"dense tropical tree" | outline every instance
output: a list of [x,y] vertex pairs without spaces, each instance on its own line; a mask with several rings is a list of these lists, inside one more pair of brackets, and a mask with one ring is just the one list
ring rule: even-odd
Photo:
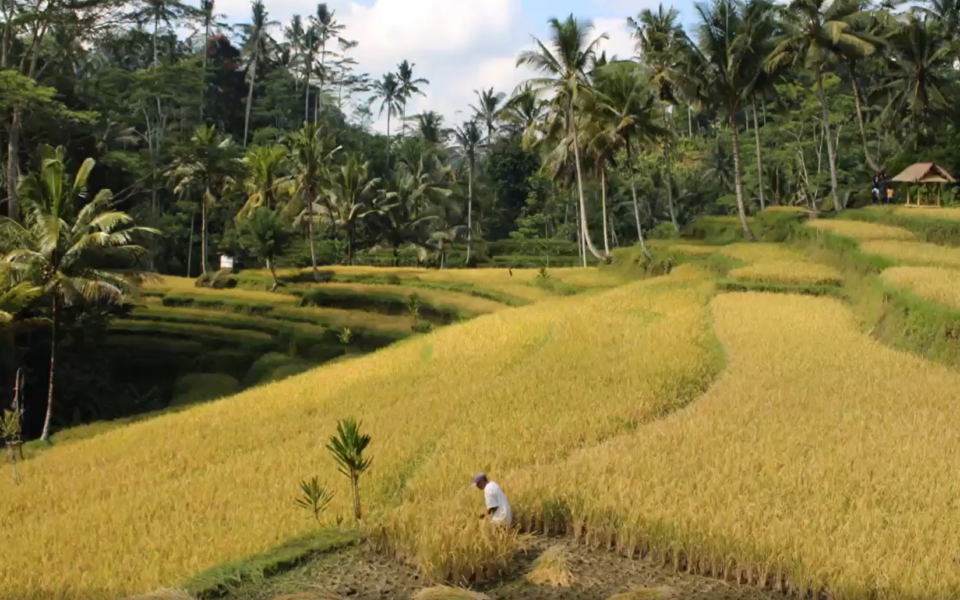
[[354,262],[356,229],[361,220],[367,215],[369,207],[376,193],[376,189],[380,182],[379,178],[371,178],[369,172],[369,163],[364,162],[358,154],[349,154],[342,165],[332,168],[324,185],[324,200],[320,205],[320,218],[343,232],[348,243],[348,261],[351,266]]
[[537,93],[550,91],[553,95],[552,102],[558,112],[562,112],[565,131],[564,143],[572,145],[579,197],[581,233],[590,251],[597,259],[609,260],[598,251],[591,240],[587,224],[580,153],[580,143],[578,125],[579,96],[589,92],[588,70],[594,62],[598,45],[606,38],[605,33],[589,41],[592,25],[579,21],[571,15],[563,21],[551,18],[549,25],[552,34],[551,48],[535,38],[537,49],[523,52],[518,59],[517,66],[529,66],[544,76],[530,80],[530,84]]
[[287,158],[287,152],[284,146],[277,144],[268,146],[256,146],[250,149],[243,158],[243,162],[246,172],[244,187],[247,194],[247,201],[237,214],[241,217],[262,206],[272,210],[277,208],[277,198],[280,186],[285,185],[288,181],[284,174]]
[[471,259],[474,227],[472,215],[472,211],[474,200],[474,178],[478,152],[484,141],[483,135],[476,120],[470,120],[462,125],[456,127],[453,134],[456,141],[456,147],[460,155],[467,161],[468,171],[467,229],[467,245],[466,264],[470,265]]
[[321,127],[313,123],[305,122],[302,128],[290,136],[289,141],[296,171],[294,205],[302,208],[300,216],[305,223],[310,251],[313,277],[315,281],[319,280],[313,227],[326,171],[339,149],[330,136],[325,134]]
[[636,172],[634,156],[644,143],[653,143],[665,135],[664,129],[656,123],[655,97],[650,88],[650,84],[638,64],[630,62],[615,62],[599,70],[595,76],[596,107],[600,126],[598,133],[616,148],[622,148],[626,153],[634,215],[639,243],[645,256],[651,257],[645,244],[636,189]]
[[114,195],[108,190],[101,190],[87,203],[88,181],[95,164],[94,159],[86,159],[73,177],[67,176],[62,148],[42,148],[40,170],[21,179],[20,192],[26,215],[23,226],[12,219],[0,217],[0,260],[16,272],[15,280],[40,288],[49,302],[51,332],[47,403],[41,439],[48,440],[51,428],[55,385],[58,327],[63,309],[83,303],[116,303],[134,286],[135,272],[131,269],[146,250],[135,243],[139,236],[159,233],[153,229],[138,227],[128,214],[110,209]]
[[407,104],[410,99],[415,95],[426,96],[421,87],[430,83],[427,79],[414,77],[413,69],[416,64],[403,60],[398,66],[396,76],[398,84],[398,89],[397,93],[399,98],[402,123],[401,137],[405,137],[406,123],[405,119]]
[[193,193],[201,197],[201,264],[203,273],[207,273],[209,268],[208,217],[210,208],[217,203],[226,185],[241,173],[240,153],[229,136],[220,135],[215,127],[204,125],[196,129],[189,142],[177,152],[169,173],[176,193]]
[[246,148],[249,132],[250,119],[252,111],[254,90],[256,83],[258,63],[265,59],[275,43],[269,33],[269,29],[276,26],[279,22],[269,20],[269,15],[262,0],[253,0],[251,4],[251,22],[241,26],[246,36],[244,49],[248,56],[249,66],[248,74],[249,82],[249,88],[246,100],[243,143]]
[[271,274],[273,282],[271,291],[275,291],[279,286],[275,265],[276,257],[282,253],[289,240],[289,233],[279,211],[271,209],[266,206],[258,206],[244,219],[239,222],[240,242],[242,247],[264,261],[267,268]]
[[487,140],[492,140],[496,125],[500,119],[505,107],[504,103],[506,95],[502,93],[496,93],[492,87],[487,89],[473,91],[477,97],[477,104],[469,106],[474,112],[475,118],[483,122],[487,130],[486,134]]
[[740,160],[737,116],[743,99],[750,96],[757,72],[762,66],[764,54],[754,49],[771,38],[773,23],[770,17],[771,5],[763,0],[753,0],[742,6],[727,0],[714,0],[710,5],[698,4],[697,8],[700,18],[698,44],[691,54],[692,70],[696,74],[698,91],[704,102],[715,103],[725,111],[730,128],[733,149],[735,190],[738,213],[746,239],[754,239],[748,224],[743,189]]
[[436,145],[443,144],[449,136],[449,132],[443,127],[443,116],[434,111],[427,111],[416,115],[417,132],[421,138],[428,143]]
[[835,148],[829,121],[829,110],[823,84],[823,74],[831,62],[842,56],[860,55],[866,56],[874,53],[876,47],[863,30],[864,14],[859,0],[842,0],[830,2],[826,0],[793,0],[782,11],[785,34],[773,50],[767,61],[767,68],[771,70],[789,64],[797,65],[800,61],[813,71],[821,112],[821,124],[825,137],[830,171],[832,198],[837,211],[844,208],[839,196]]
[[401,110],[405,103],[404,99],[401,93],[400,82],[394,73],[387,73],[378,81],[373,84],[373,95],[370,100],[371,104],[379,99],[380,103],[379,115],[382,116],[385,110],[387,114],[387,137],[390,138],[390,131],[391,117],[395,117],[402,114]]

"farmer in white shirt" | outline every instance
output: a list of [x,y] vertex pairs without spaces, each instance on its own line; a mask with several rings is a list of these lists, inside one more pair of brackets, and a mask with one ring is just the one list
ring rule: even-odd
[[499,525],[506,526],[510,526],[512,522],[512,510],[500,486],[496,483],[488,480],[485,473],[477,473],[473,479],[473,485],[484,492],[486,511],[480,515],[480,519],[489,518],[490,522]]

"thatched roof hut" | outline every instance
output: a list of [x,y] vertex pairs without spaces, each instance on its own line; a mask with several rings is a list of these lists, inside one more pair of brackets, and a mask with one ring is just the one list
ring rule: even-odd
[[[922,195],[922,187],[925,185],[931,185],[948,184],[957,182],[947,171],[935,163],[931,162],[926,162],[922,163],[917,163],[907,168],[891,180],[895,182],[919,185],[917,205],[921,205]],[[909,206],[911,201],[910,192],[908,188],[907,205]],[[940,206],[940,191],[938,188],[937,201],[937,205]]]

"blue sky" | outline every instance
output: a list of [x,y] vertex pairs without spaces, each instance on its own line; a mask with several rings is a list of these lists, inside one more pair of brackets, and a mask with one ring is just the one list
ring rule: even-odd
[[[409,114],[429,109],[439,111],[451,125],[464,119],[476,89],[493,87],[509,94],[515,86],[531,75],[515,68],[516,55],[531,44],[531,35],[545,36],[547,18],[571,14],[594,21],[598,33],[607,32],[611,38],[605,45],[608,52],[622,57],[632,54],[632,42],[624,20],[644,8],[656,8],[658,0],[328,0],[328,4],[337,11],[337,18],[347,26],[344,36],[360,43],[354,54],[362,69],[377,78],[405,58],[416,64],[415,73],[430,80],[426,97],[416,98],[409,106]],[[309,15],[315,11],[317,0],[265,0],[271,17],[286,25],[293,14]],[[226,14],[231,22],[245,22],[249,12],[249,0],[217,0],[217,11]],[[686,22],[692,14],[692,0],[676,3]],[[376,126],[381,129],[385,126],[382,119]]]

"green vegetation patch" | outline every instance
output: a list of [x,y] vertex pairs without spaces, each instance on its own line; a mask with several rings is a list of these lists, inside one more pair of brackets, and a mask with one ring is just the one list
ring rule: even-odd
[[331,528],[294,537],[276,548],[240,561],[219,566],[199,574],[185,582],[182,586],[185,591],[199,600],[220,598],[237,591],[245,586],[263,581],[271,577],[300,566],[308,561],[321,555],[334,552],[356,545],[359,541],[358,531]]
[[766,292],[790,294],[801,294],[817,296],[830,296],[840,298],[845,298],[842,288],[832,285],[793,285],[770,282],[746,281],[728,278],[724,278],[717,281],[717,290],[725,292]]
[[[371,311],[391,315],[410,314],[410,299],[408,295],[386,291],[374,293],[368,291],[356,292],[344,289],[325,289],[321,287],[300,291],[304,305]],[[419,311],[420,317],[439,324],[446,324],[475,316],[462,309],[430,302],[420,297],[419,302]]]
[[170,407],[184,406],[190,404],[208,401],[235,394],[241,391],[241,386],[237,379],[229,375],[221,373],[191,373],[178,378],[174,384],[174,396],[170,403]]

